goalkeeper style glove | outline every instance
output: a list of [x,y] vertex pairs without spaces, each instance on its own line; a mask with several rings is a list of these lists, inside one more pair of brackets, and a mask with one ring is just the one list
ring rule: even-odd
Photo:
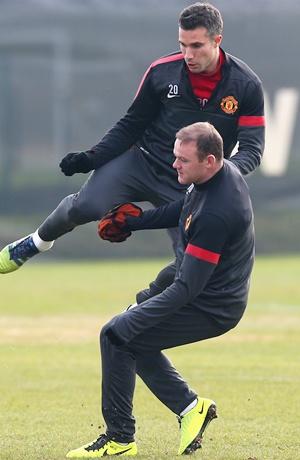
[[123,242],[131,235],[131,231],[129,229],[127,225],[126,219],[128,216],[133,217],[140,217],[142,213],[142,209],[139,207],[131,203],[124,203],[126,204],[119,205],[115,207],[106,214],[100,221],[98,225],[98,233],[99,237],[105,240],[112,242]]
[[67,176],[71,176],[75,173],[86,173],[94,169],[92,162],[85,152],[80,152],[76,153],[68,153],[62,160],[59,165],[63,173]]

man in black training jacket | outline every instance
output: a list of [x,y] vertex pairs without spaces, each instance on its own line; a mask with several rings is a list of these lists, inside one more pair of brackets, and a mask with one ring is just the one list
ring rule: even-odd
[[[131,201],[138,202],[147,201],[158,207],[178,199],[184,195],[186,187],[179,183],[172,167],[175,135],[180,128],[199,121],[207,121],[214,125],[223,138],[225,158],[229,158],[236,143],[239,143],[238,152],[230,159],[244,175],[252,172],[260,163],[264,145],[264,109],[262,85],[258,77],[244,62],[221,49],[223,22],[220,12],[212,5],[205,3],[196,3],[182,10],[179,19],[179,51],[154,61],[144,75],[134,100],[127,112],[103,138],[97,145],[84,152],[67,154],[60,163],[61,169],[66,176],[95,170],[79,192],[66,197],[33,234],[6,246],[0,253],[0,273],[8,273],[16,270],[35,254],[50,249],[56,239],[80,225],[100,219],[110,209],[120,203]],[[168,269],[161,274],[156,284],[163,286],[175,275]],[[177,229],[170,229],[174,243],[177,238]]]
[[192,184],[187,191],[185,198],[154,210],[144,211],[129,203],[117,207],[101,220],[99,226],[100,236],[111,241],[123,241],[134,230],[154,228],[169,228],[179,225],[179,236],[176,254],[176,275],[170,285],[157,294],[135,305],[113,319],[103,327],[100,338],[102,363],[102,413],[107,426],[106,433],[91,443],[69,452],[67,458],[90,457],[100,457],[110,455],[136,455],[137,447],[134,440],[135,420],[132,414],[132,405],[136,373],[161,402],[178,416],[181,424],[181,436],[178,454],[190,453],[201,446],[203,433],[209,422],[216,417],[216,405],[214,401],[197,395],[181,377],[161,350],[218,336],[235,327],[241,318],[246,307],[249,287],[249,281],[254,259],[254,235],[252,206],[247,185],[237,167],[231,162],[223,158],[223,145],[222,138],[213,126],[206,122],[199,122],[183,128],[177,133],[174,150],[175,159],[173,166],[177,172],[179,184]]

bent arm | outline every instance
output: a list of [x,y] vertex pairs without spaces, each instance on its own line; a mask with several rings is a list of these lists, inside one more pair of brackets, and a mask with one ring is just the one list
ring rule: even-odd
[[260,165],[264,149],[265,141],[265,129],[264,106],[264,102],[263,91],[261,83],[258,81],[256,82],[250,82],[245,95],[245,99],[242,104],[241,111],[238,122],[238,134],[237,138],[239,145],[237,153],[229,159],[239,168],[239,169],[243,175],[247,175],[256,169]]
[[170,228],[178,226],[180,216],[182,208],[184,202],[184,198],[181,199],[157,208],[144,211],[141,216],[137,217],[128,216],[126,219],[126,231],[132,231],[148,229],[157,229]]

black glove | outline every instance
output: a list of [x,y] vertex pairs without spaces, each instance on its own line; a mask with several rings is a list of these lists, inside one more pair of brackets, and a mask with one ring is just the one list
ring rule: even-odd
[[75,173],[86,173],[94,169],[91,159],[87,155],[87,154],[83,152],[77,153],[68,153],[62,160],[59,165],[63,173],[67,176],[71,176]]

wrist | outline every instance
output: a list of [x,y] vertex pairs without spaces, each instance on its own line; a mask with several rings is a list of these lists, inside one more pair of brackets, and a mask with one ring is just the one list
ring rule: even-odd
[[98,159],[98,155],[92,150],[88,150],[84,152],[83,152],[88,160],[91,167],[91,169],[96,169],[101,166],[100,165]]
[[91,160],[87,154],[86,152],[80,152],[79,155],[80,156],[79,159],[80,159],[78,163],[79,169],[79,171],[85,173],[89,172],[94,169],[94,166]]
[[139,223],[141,219],[141,216],[126,216],[124,227],[121,229],[127,232],[128,231],[134,231],[139,229]]

